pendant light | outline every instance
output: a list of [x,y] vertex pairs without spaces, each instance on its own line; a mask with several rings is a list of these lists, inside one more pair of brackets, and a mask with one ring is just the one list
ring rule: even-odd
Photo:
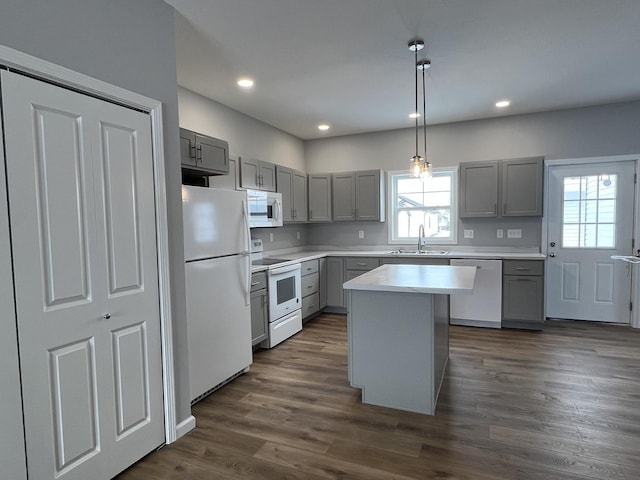
[[[412,176],[424,179],[431,176],[431,164],[426,159],[426,90],[425,71],[430,67],[431,63],[428,59],[418,60],[418,51],[424,48],[424,42],[420,39],[414,39],[408,42],[408,49],[414,53],[415,98],[415,108],[414,112],[415,120],[415,153],[411,160],[410,172]],[[420,115],[418,111],[418,72],[422,70],[422,107],[423,129],[424,157],[419,154],[419,119]]]

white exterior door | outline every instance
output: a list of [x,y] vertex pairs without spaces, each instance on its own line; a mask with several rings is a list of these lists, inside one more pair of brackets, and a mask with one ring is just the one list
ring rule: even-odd
[[30,478],[85,479],[110,478],[164,442],[164,427],[157,264],[150,120],[148,115],[6,71],[2,71],[2,92],[9,205],[28,471]]
[[611,322],[630,323],[631,274],[627,263],[612,260],[610,255],[631,255],[632,249],[635,161],[554,166],[549,167],[549,193],[547,215],[548,240],[546,317]]

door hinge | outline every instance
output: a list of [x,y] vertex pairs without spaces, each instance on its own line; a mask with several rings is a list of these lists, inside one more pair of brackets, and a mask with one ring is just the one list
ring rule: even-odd
[[634,184],[638,183],[637,182],[637,173],[634,173]]
[[635,247],[635,238],[632,238],[632,251]]
[[629,310],[632,311],[633,307],[633,302],[630,302],[629,305]]

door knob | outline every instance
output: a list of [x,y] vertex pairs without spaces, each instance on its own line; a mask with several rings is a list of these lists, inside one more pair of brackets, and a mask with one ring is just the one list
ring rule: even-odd
[[554,257],[557,255],[554,253],[550,253],[549,256],[553,258]]
[[101,317],[107,320],[111,318],[111,314],[110,313],[106,313]]
[[550,245],[551,247],[555,247],[556,243],[555,242],[551,242]]

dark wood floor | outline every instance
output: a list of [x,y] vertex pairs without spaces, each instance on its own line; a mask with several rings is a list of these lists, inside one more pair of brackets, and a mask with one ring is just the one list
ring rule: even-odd
[[193,407],[198,427],[180,440],[152,454],[119,476],[119,480],[178,479],[368,479],[465,479],[472,480],[533,479],[556,480],[615,479],[640,480],[640,331],[628,327],[577,322],[548,322],[543,333],[452,326],[450,360],[435,417],[361,404],[358,390],[347,385],[346,316],[325,314],[306,324],[302,332],[274,349],[256,352],[252,370]]

